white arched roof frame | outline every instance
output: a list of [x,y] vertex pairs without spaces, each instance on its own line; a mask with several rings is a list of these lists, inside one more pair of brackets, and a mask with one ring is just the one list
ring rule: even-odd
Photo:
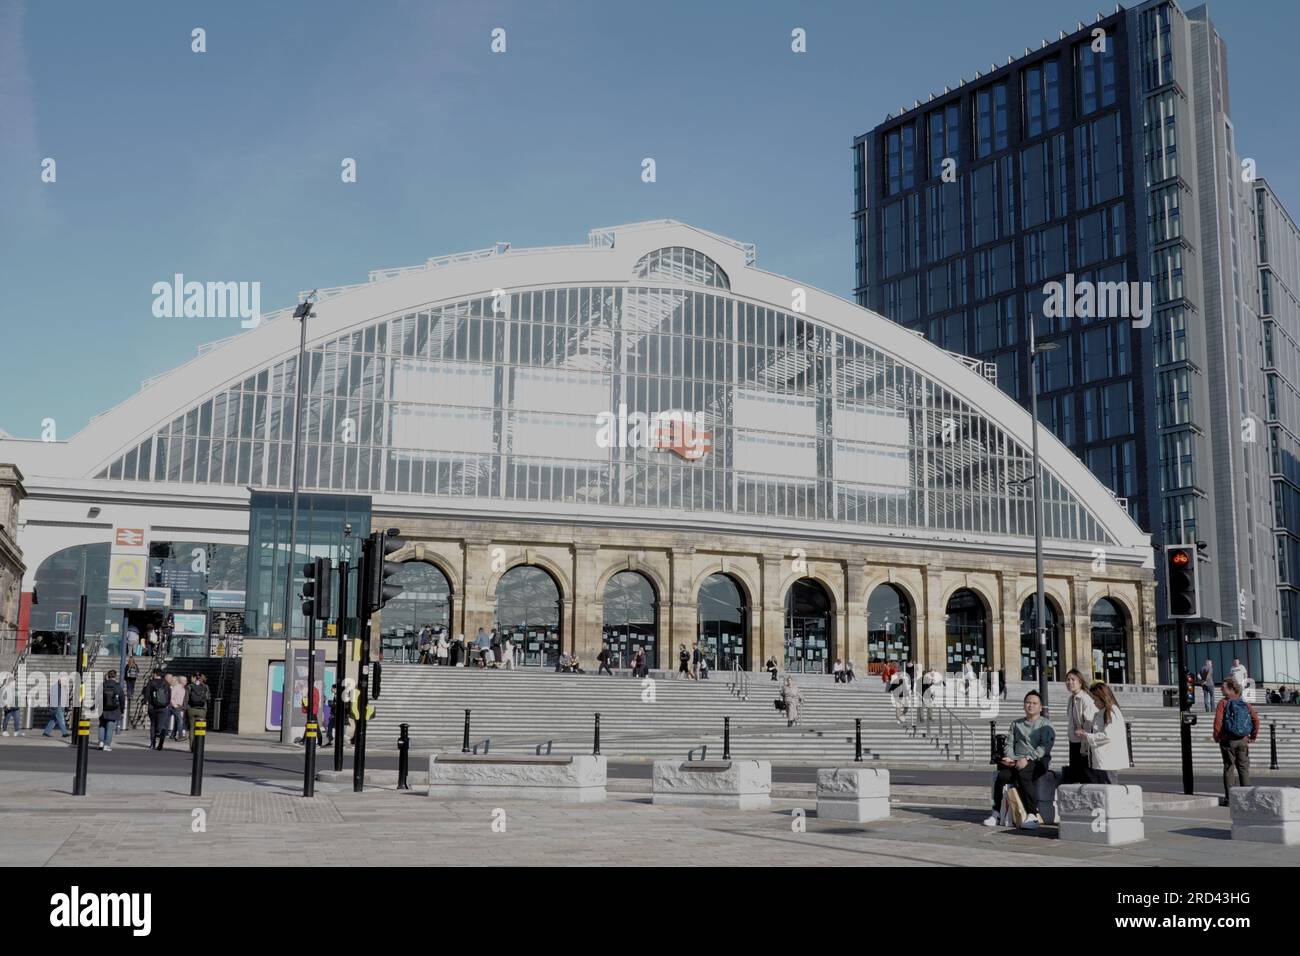
[[[667,221],[610,229],[614,245],[510,251],[432,268],[405,271],[395,277],[348,288],[319,302],[309,328],[309,347],[388,318],[401,316],[439,302],[456,301],[501,290],[580,285],[641,285],[631,275],[636,262],[650,250],[671,245],[691,246],[714,260],[731,278],[731,295],[789,313],[794,289],[803,289],[806,299],[804,318],[869,346],[948,388],[974,411],[997,424],[1027,447],[1031,441],[1030,413],[1001,390],[933,344],[884,317],[831,294],[746,265],[746,252],[736,244],[689,225]],[[150,436],[176,416],[257,371],[298,353],[298,322],[283,317],[230,339],[169,373],[94,420],[66,443],[28,443],[39,474],[88,479],[116,458]],[[1039,444],[1044,465],[1114,541],[1115,557],[1146,566],[1151,562],[1149,538],[1087,468],[1047,429],[1039,430]],[[901,530],[880,533],[879,541],[907,537],[974,544],[988,538],[979,534]],[[502,517],[530,517],[513,502],[472,499],[473,505]],[[771,519],[727,514],[720,527],[743,531],[746,525],[778,531]],[[614,521],[663,520],[660,511],[639,515],[630,508],[610,508],[606,516]],[[1090,553],[1094,546],[1051,540],[1051,550]],[[212,497],[243,497],[243,488],[210,485]],[[655,280],[654,285],[704,291],[707,287]],[[699,528],[708,523],[695,514],[688,523]],[[807,522],[790,522],[790,529],[806,530]],[[394,499],[392,511],[412,504]]]

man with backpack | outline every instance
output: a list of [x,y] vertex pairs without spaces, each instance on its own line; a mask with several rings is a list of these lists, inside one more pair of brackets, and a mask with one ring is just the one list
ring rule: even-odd
[[1250,787],[1249,758],[1249,745],[1257,740],[1260,725],[1258,715],[1254,707],[1242,698],[1242,688],[1235,677],[1229,677],[1221,683],[1224,694],[1216,709],[1213,736],[1214,740],[1219,743],[1224,766],[1223,776],[1225,795],[1220,801],[1220,806],[1228,806],[1234,772],[1240,787]]
[[210,691],[207,681],[206,675],[200,672],[195,674],[188,687],[186,701],[186,716],[188,725],[190,729],[190,751],[194,750],[194,730],[196,726],[195,720],[207,720],[207,713]]
[[109,670],[106,674],[102,689],[102,704],[99,717],[100,731],[98,749],[108,752],[112,750],[111,743],[115,727],[122,719],[125,708],[125,698],[117,678],[117,670]]
[[162,750],[167,730],[164,720],[169,711],[171,703],[171,690],[159,669],[154,669],[144,691],[144,696],[150,723],[150,749]]

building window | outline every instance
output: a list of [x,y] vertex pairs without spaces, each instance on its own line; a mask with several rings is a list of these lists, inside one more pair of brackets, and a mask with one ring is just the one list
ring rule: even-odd
[[[1069,268],[1068,245],[1067,231],[1064,224],[1059,224],[1029,233],[1024,236],[1025,256],[1025,279],[1027,283],[1036,284],[1065,273]],[[1035,310],[1037,314],[1041,314],[1041,310]]]
[[1057,59],[1051,59],[1025,69],[1023,74],[1026,136],[1035,137],[1060,125],[1060,96],[1059,65]]
[[957,163],[959,159],[960,106],[955,103],[929,113],[929,173],[931,177],[942,175],[945,159],[950,159]]
[[1123,204],[1119,204],[1078,217],[1076,224],[1077,250],[1076,266],[1084,267],[1105,259],[1115,258],[1125,254],[1125,228]]
[[1040,394],[1055,391],[1073,386],[1072,339],[1067,338],[1057,340],[1058,349],[1039,355],[1035,362],[1037,373],[1038,390]]
[[1116,112],[1100,119],[1080,125],[1076,131],[1077,204],[1080,209],[1118,197],[1122,194],[1123,180],[1123,144],[1121,130],[1120,114]]
[[1014,242],[1007,242],[988,250],[981,251],[975,254],[976,300],[1000,294],[1012,288],[1015,284],[1014,267]]
[[894,195],[915,185],[915,124],[908,124],[885,134],[886,176],[886,195]]
[[977,92],[975,98],[976,158],[984,157],[1006,147],[1008,142],[1007,87],[1006,82],[1000,82]]
[[934,184],[926,189],[929,243],[929,261],[935,262],[964,251],[962,218],[963,214],[963,190],[960,182]]
[[1107,34],[1104,39],[1104,50],[1094,51],[1091,40],[1076,46],[1077,80],[1080,114],[1087,114],[1114,104],[1117,98],[1116,77],[1115,36]]
[[1017,330],[1016,296],[1010,296],[1003,299],[981,305],[976,310],[976,349],[980,354],[1015,345],[1018,339]]

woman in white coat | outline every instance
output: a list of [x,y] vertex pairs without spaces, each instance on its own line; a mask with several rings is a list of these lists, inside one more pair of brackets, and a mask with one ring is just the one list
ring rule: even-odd
[[1130,760],[1125,719],[1112,692],[1105,683],[1097,682],[1091,686],[1090,693],[1098,708],[1091,722],[1091,730],[1081,731],[1080,735],[1084,740],[1089,766],[1089,775],[1093,784],[1118,784],[1118,772],[1129,768]]
[[449,657],[450,644],[448,640],[446,632],[440,632],[438,638],[436,646],[436,655],[437,661],[440,666],[447,666]]

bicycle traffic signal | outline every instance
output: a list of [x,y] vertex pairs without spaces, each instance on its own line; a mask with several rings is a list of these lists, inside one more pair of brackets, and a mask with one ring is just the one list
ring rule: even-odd
[[1166,545],[1167,591],[1167,606],[1169,618],[1200,618],[1199,595],[1199,575],[1197,549],[1192,545]]

